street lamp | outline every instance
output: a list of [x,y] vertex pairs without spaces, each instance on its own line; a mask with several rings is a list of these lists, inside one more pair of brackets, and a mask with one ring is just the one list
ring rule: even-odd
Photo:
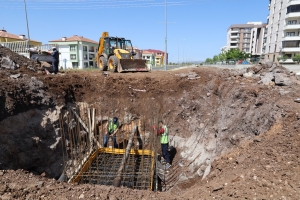
[[28,47],[29,49],[30,47],[30,39],[29,30],[28,21],[27,10],[26,5],[26,1],[24,0],[24,4],[26,19],[27,28],[28,40],[28,45],[27,43]]

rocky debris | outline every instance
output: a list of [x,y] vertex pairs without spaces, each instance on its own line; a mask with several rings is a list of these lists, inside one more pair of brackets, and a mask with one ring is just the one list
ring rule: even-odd
[[248,78],[254,77],[253,76],[254,73],[251,71],[248,72],[243,74],[243,77]]
[[186,77],[190,80],[199,79],[200,77],[197,73],[193,72],[188,72],[190,73],[185,73],[175,74],[175,76],[178,76],[182,78],[186,78]]
[[300,98],[298,98],[294,100],[295,102],[300,103]]
[[262,83],[264,85],[270,85],[274,80],[274,74],[270,72],[269,73],[265,73],[265,75],[260,77],[261,79],[262,80],[258,83]]
[[0,67],[3,68],[12,70],[16,70],[22,67],[30,70],[35,72],[38,71],[42,71],[41,65],[37,62],[33,61],[22,55],[20,55],[16,53],[5,47],[1,46],[0,47]]
[[16,79],[20,77],[22,75],[20,74],[16,74],[14,75],[10,75],[10,77]]
[[[246,78],[254,78],[259,77],[260,81],[258,82],[259,84],[268,85],[289,86],[291,85],[293,81],[292,82],[291,76],[295,75],[293,74],[295,73],[291,72],[285,68],[270,61],[263,61],[258,64],[254,66],[250,67],[243,71],[244,70],[233,70],[230,72],[231,76],[237,77],[238,76],[243,72],[243,77]],[[297,77],[297,73],[295,78],[300,78],[298,77]]]
[[8,57],[3,57],[1,58],[0,67],[1,67],[3,68],[15,70],[15,69],[19,68],[19,65],[14,62]]
[[297,72],[295,75],[297,80],[299,80],[300,82],[300,72]]
[[274,76],[275,80],[275,84],[279,86],[288,86],[292,84],[290,79],[286,74],[280,73],[275,73]]
[[271,68],[274,64],[272,61],[268,60],[262,60],[258,63],[264,67],[262,68]]

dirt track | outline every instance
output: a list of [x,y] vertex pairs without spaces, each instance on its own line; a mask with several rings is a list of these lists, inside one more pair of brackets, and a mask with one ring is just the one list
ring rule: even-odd
[[[268,199],[300,199],[299,167],[300,161],[299,155],[300,127],[300,104],[293,101],[300,95],[299,82],[283,68],[277,67],[277,71],[290,77],[292,84],[288,86],[266,85],[258,84],[259,77],[246,78],[236,72],[211,68],[197,68],[168,72],[113,74],[105,75],[98,71],[73,71],[61,73],[57,75],[46,75],[33,63],[28,66],[29,61],[14,57],[20,68],[15,70],[0,69],[0,121],[1,131],[0,146],[2,159],[0,169],[5,169],[4,173],[0,172],[0,194],[2,199],[50,199],[57,198],[74,199],[78,198],[87,199],[155,199],[213,199],[247,198]],[[159,112],[170,127],[170,132],[177,144],[178,156],[185,163],[178,176],[183,177],[169,192],[156,194],[152,192],[110,188],[102,186],[82,185],[71,185],[64,183],[57,183],[39,175],[57,178],[61,169],[61,160],[58,149],[47,150],[56,140],[54,129],[57,123],[55,107],[77,102],[85,102],[96,106],[106,112],[110,112],[109,108],[114,107],[116,113],[122,116],[124,107],[137,118],[142,115],[142,111],[154,102],[161,108]],[[44,153],[55,156],[55,159],[43,159]],[[212,172],[202,181],[203,175],[208,168]],[[38,176],[23,171],[12,171],[20,168],[31,171]],[[0,55],[13,54],[0,48]],[[261,74],[270,69],[261,69],[257,74]],[[11,159],[13,154],[18,159]],[[21,74],[16,78],[11,76]]]

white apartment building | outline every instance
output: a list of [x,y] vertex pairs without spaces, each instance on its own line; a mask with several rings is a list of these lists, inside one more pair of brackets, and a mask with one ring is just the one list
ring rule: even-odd
[[49,44],[57,44],[59,48],[60,55],[59,60],[59,68],[68,69],[72,69],[76,68],[80,69],[87,68],[91,68],[96,67],[95,59],[98,48],[98,42],[92,40],[81,36],[73,35],[75,36],[67,37],[63,37],[60,39],[49,41]]
[[293,63],[292,57],[296,54],[300,54],[300,0],[269,0],[269,13],[267,27],[267,34],[264,40],[265,40],[264,48],[265,52],[265,58],[275,61],[279,58],[277,57],[285,56],[289,58],[283,62],[288,63]]
[[247,53],[249,53],[254,57],[258,57],[262,55],[263,51],[263,41],[265,33],[266,28],[265,30],[266,25],[261,22],[249,22],[246,24],[236,24],[232,25],[228,28],[227,35],[227,39],[226,50],[233,49],[231,48],[236,48]]

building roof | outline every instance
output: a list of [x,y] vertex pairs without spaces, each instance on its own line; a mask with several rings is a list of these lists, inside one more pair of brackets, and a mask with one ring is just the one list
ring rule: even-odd
[[[11,33],[9,33],[5,30],[4,29],[0,30],[0,37],[6,38],[17,39],[15,40],[25,41],[29,39],[24,36],[26,35],[20,34],[19,36]],[[30,41],[37,42],[41,42],[39,41],[38,41],[30,39]]]
[[143,50],[142,54],[155,54],[152,52],[148,52],[150,51]]
[[228,32],[231,28],[253,28],[266,27],[267,25],[267,23],[257,24],[252,24],[246,23],[248,24],[233,24],[228,28]]
[[148,51],[146,52],[155,53],[165,53],[163,51],[151,49],[146,49],[148,50],[144,50],[143,52]]
[[49,41],[50,42],[72,42],[74,41],[85,42],[97,44],[99,43],[95,41],[84,37],[83,36],[73,35],[75,36],[67,37],[63,37],[60,39]]

